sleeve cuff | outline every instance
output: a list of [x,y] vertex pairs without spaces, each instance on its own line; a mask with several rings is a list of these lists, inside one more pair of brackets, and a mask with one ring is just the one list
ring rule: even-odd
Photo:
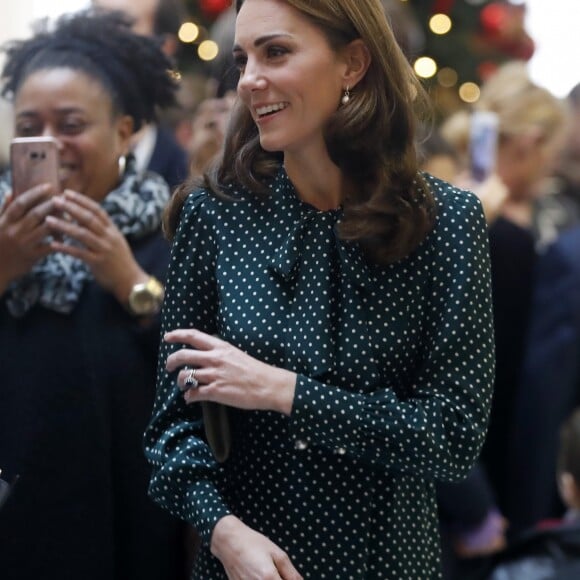
[[368,414],[363,395],[342,390],[337,387],[324,384],[303,375],[298,375],[297,380],[292,414],[290,418],[290,433],[297,450],[303,450],[312,445],[321,445],[339,454],[353,453],[360,454],[365,444],[364,430],[365,414]]
[[195,514],[192,513],[189,519],[190,523],[196,528],[202,540],[206,545],[210,544],[212,532],[215,526],[220,519],[231,514],[230,510],[225,504],[212,483],[207,481],[199,481],[188,492],[186,499],[191,506],[195,506]]

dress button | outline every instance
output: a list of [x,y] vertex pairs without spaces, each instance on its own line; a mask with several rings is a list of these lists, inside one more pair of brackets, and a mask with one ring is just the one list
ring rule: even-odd
[[305,450],[308,448],[308,444],[306,441],[300,440],[296,440],[295,443],[295,449],[300,451]]
[[345,448],[341,447],[335,450],[338,455],[345,455],[347,452]]

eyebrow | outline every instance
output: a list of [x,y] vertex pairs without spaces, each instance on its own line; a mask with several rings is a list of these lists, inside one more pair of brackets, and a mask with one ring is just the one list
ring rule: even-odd
[[[59,114],[66,114],[84,112],[84,110],[78,107],[62,107],[64,108],[59,108],[55,111]],[[40,115],[37,111],[25,110],[24,111],[18,112],[16,116],[19,117],[36,117]]]
[[[275,33],[268,35],[262,36],[258,38],[254,41],[253,45],[257,48],[271,40],[282,37],[292,38],[290,34],[282,33]],[[233,52],[243,52],[242,47],[238,44],[233,45]]]

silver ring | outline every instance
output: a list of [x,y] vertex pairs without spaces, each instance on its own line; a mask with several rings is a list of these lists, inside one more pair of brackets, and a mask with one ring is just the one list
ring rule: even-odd
[[196,389],[199,385],[199,381],[195,378],[195,374],[197,369],[193,368],[195,369],[190,369],[188,374],[185,379],[184,384],[188,389]]

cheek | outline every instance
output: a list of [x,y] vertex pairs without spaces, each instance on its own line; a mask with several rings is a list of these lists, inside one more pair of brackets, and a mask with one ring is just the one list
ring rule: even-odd
[[[95,174],[99,169],[99,164],[102,165],[103,152],[98,148],[95,147],[94,144],[87,144],[81,149],[81,153],[83,161],[83,167],[85,172]],[[104,169],[101,166],[100,170]]]
[[311,96],[307,105],[307,114],[309,115],[319,123],[324,124],[328,122],[331,117],[335,114],[339,107],[340,101],[340,95],[333,91],[331,87],[324,87],[323,90],[312,91]]
[[92,187],[92,184],[96,184],[110,181],[118,172],[118,159],[114,148],[114,144],[109,142],[103,143],[104,142],[97,143],[93,141],[83,143],[78,149],[81,159],[81,178],[84,182],[84,187]]

